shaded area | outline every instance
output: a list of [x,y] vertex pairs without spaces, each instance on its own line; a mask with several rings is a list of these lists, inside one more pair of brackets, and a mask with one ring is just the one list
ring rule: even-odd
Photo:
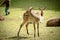
[[[6,39],[10,40],[11,39],[16,40],[17,38],[17,36],[12,36],[14,37],[6,37],[0,38],[0,40],[6,40],[4,39],[8,40]],[[32,37],[26,37],[20,36],[19,39],[28,39]]]
[[[17,36],[12,36],[14,37],[6,37],[0,38],[0,40],[17,40]],[[26,37],[20,36],[19,39],[21,40],[25,39],[23,40],[27,39],[30,39],[32,37]]]
[[31,6],[32,6],[37,9],[40,7],[41,9],[41,7],[45,7],[49,10],[53,10],[60,11],[60,0],[11,0],[11,7],[14,8],[21,8],[26,9]]
[[12,7],[16,7],[26,9],[31,6],[32,6],[37,9],[40,7],[41,9],[41,7],[45,7],[49,10],[55,10],[59,11],[60,9],[60,1],[58,0],[15,0],[11,2],[12,4],[11,3]]
[[[26,37],[20,36],[19,39],[28,39],[32,37]],[[7,39],[13,39],[17,38],[17,36],[13,36],[13,37],[4,38]]]

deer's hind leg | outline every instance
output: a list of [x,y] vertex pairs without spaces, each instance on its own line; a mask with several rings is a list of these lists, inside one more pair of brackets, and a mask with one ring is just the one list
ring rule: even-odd
[[26,26],[27,33],[29,36],[28,27],[29,23],[27,23]]
[[19,40],[19,34],[22,27],[25,23],[24,21],[20,26],[19,30],[18,31],[17,36],[18,40]]

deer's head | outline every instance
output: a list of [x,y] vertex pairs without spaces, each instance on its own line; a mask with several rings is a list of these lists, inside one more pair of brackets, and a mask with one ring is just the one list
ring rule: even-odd
[[45,7],[43,8],[39,8],[39,9],[41,12],[41,16],[43,16],[44,12],[43,11],[47,8]]

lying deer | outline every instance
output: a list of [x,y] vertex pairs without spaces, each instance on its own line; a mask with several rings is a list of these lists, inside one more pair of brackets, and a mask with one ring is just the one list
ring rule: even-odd
[[[33,15],[35,13],[31,13],[31,12],[33,8],[30,8],[30,9],[26,11],[23,15],[23,21],[21,25],[20,26],[19,31],[18,29],[18,34],[17,34],[19,38],[19,34],[21,29],[24,24],[26,24],[27,35],[28,34],[29,36],[28,28],[28,26],[31,22],[33,24],[34,28],[34,38],[36,35],[35,36],[36,32],[35,34],[36,31],[35,24],[37,24],[37,34],[39,37],[39,21],[41,20]],[[39,15],[43,16],[44,12],[43,14],[43,10],[45,10],[45,8],[41,9],[39,7],[39,9],[41,12],[42,13]]]

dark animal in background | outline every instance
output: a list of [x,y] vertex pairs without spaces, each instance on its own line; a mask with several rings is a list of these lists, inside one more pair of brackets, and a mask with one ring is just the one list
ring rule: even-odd
[[0,5],[1,6],[5,4],[5,12],[6,14],[5,15],[11,14],[10,13],[9,9],[10,5],[10,0],[3,0]]

